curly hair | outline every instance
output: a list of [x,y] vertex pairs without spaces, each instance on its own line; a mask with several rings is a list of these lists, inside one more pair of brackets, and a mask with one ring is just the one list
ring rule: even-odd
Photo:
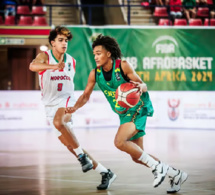
[[58,34],[59,35],[64,35],[68,38],[69,42],[72,38],[73,37],[71,33],[68,28],[60,26],[56,26],[55,29],[51,30],[49,36],[49,42],[51,46],[51,41],[54,41]]
[[122,55],[121,51],[117,42],[115,39],[109,36],[103,36],[101,33],[100,36],[99,34],[94,42],[93,42],[92,46],[93,50],[96,46],[100,46],[100,45],[104,47],[105,49],[111,53],[111,58],[115,60],[118,59],[120,59]]

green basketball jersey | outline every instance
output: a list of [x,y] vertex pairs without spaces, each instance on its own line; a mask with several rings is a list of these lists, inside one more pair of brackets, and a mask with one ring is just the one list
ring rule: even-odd
[[127,82],[122,75],[121,71],[120,70],[120,66],[121,60],[115,60],[113,64],[112,74],[111,79],[110,81],[106,81],[102,71],[102,67],[96,68],[95,71],[96,77],[96,81],[98,85],[104,94],[106,98],[110,104],[111,107],[114,112],[120,115],[124,115],[131,111],[132,112],[139,112],[141,108],[144,108],[145,112],[145,115],[151,116],[153,113],[153,109],[149,96],[148,92],[143,93],[141,96],[140,100],[137,105],[129,109],[128,110],[118,105],[115,98],[115,92],[119,85],[120,85]]

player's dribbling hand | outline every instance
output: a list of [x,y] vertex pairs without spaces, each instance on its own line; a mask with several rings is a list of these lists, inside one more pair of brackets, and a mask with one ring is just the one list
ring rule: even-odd
[[147,91],[147,87],[146,83],[141,83],[133,81],[129,81],[132,83],[139,89],[139,91],[141,94]]
[[65,110],[65,114],[69,113],[73,113],[77,110],[73,107],[67,107]]

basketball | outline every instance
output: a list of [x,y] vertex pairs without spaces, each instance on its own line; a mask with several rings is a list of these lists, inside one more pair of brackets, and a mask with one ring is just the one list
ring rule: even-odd
[[139,101],[140,99],[140,93],[138,92],[138,88],[132,83],[122,83],[117,89],[115,95],[116,100],[118,104],[119,105],[125,108],[130,108],[134,107]]

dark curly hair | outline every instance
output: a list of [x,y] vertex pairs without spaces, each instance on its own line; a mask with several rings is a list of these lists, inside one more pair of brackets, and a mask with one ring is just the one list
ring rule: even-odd
[[58,34],[59,35],[64,35],[68,38],[69,42],[72,38],[73,37],[71,33],[68,28],[60,26],[56,26],[55,29],[51,30],[49,36],[49,42],[51,46],[51,41],[54,41]]
[[92,46],[93,50],[96,46],[100,46],[100,45],[104,47],[105,49],[111,53],[111,58],[115,60],[118,59],[120,59],[122,55],[121,51],[117,42],[115,39],[109,36],[104,36],[101,34],[100,34],[93,43]]

